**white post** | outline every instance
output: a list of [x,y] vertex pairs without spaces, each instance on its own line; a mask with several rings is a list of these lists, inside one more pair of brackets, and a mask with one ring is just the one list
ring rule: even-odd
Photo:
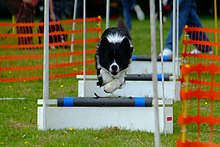
[[153,75],[153,87],[154,95],[153,93],[154,103],[154,110],[155,128],[154,137],[155,147],[160,147],[160,137],[159,122],[159,118],[158,101],[158,91],[157,86],[158,88],[157,81],[157,69],[156,64],[157,60],[156,49],[156,29],[155,6],[155,2],[154,0],[150,0],[150,21],[151,39],[151,56],[153,67],[152,65]]
[[[177,42],[178,38],[176,38],[176,24],[177,26],[176,21],[176,0],[173,0],[173,15],[172,30],[172,42],[173,56],[172,60],[173,64],[173,78],[174,76],[173,80],[174,92],[175,93],[176,82],[176,73],[175,69],[176,65],[175,61],[176,57],[175,59],[176,55],[176,40]],[[175,100],[175,94],[174,95],[173,97]]]
[[[176,31],[176,39],[177,37],[176,44],[176,49],[177,47],[176,56],[177,66],[174,67],[177,68],[175,67],[180,67],[179,64],[180,66],[179,59],[179,0],[177,0],[177,8],[176,21],[177,19],[176,29],[177,33]],[[180,69],[176,69],[176,75],[179,76],[180,76]],[[176,89],[175,90],[176,92]]]
[[[73,18],[73,20],[76,20],[77,4],[78,0],[75,0],[74,5]],[[76,30],[75,29],[75,26],[76,22],[73,22],[72,27],[72,31]],[[74,45],[75,44],[71,43],[71,52],[75,51],[74,50]],[[72,33],[71,40],[72,43],[74,40],[74,35],[75,37],[74,33]],[[73,57],[71,54],[70,59],[70,63],[72,63],[72,57]]]
[[49,2],[50,1],[46,0],[44,2],[44,34],[44,51],[43,68],[43,130],[47,130],[47,104],[49,97]]
[[84,0],[83,3],[83,74],[84,88],[83,87],[84,91],[84,95],[85,93],[85,87],[86,73],[86,0]]
[[[164,66],[163,61],[164,63],[163,59],[163,55],[161,55],[161,66],[162,82],[162,90],[163,106],[163,114],[164,118],[163,121],[164,123],[163,128],[165,136],[166,134],[166,130],[165,132],[166,128],[166,119],[165,115],[166,115],[165,103],[164,88],[164,72],[163,68],[164,68],[163,64]],[[160,51],[162,54],[163,50],[163,21],[162,8],[162,4],[163,6],[162,0],[159,0],[159,10],[160,16],[159,14],[160,18]]]
[[109,28],[109,24],[110,10],[110,0],[106,0],[106,29]]

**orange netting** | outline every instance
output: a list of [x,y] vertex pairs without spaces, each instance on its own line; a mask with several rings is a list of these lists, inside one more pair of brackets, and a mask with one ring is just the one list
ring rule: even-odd
[[[188,147],[195,146],[201,147],[206,146],[220,146],[220,83],[220,53],[218,49],[220,45],[217,40],[218,40],[220,33],[219,29],[198,28],[190,27],[185,27],[185,34],[183,42],[182,62],[181,69],[181,75],[180,80],[182,84],[181,90],[182,110],[181,114],[179,116],[178,122],[181,128],[181,135],[177,142],[178,147],[184,146]],[[201,50],[204,52],[201,54],[192,54],[192,50],[196,48]]]
[[[0,82],[9,82],[22,81],[35,80],[42,79],[43,75],[43,38],[44,34],[43,27],[43,22],[25,23],[14,23],[0,22]],[[75,20],[65,20],[53,22],[50,22],[49,27],[49,45],[50,49],[49,53],[50,61],[49,59],[50,65],[50,78],[58,78],[74,76],[78,74],[83,74],[83,19],[77,19]],[[101,20],[100,16],[95,18],[86,18],[86,62],[87,66],[86,69],[86,74],[92,74],[96,73],[94,57],[96,49],[97,44],[101,30]],[[75,24],[75,29],[73,29],[73,24]],[[13,29],[17,31],[13,34]]]

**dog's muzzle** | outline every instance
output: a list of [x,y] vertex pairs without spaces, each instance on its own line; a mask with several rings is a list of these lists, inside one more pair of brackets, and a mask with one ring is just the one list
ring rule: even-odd
[[110,67],[110,73],[115,76],[116,75],[118,74],[119,70],[119,66],[115,63],[113,63]]

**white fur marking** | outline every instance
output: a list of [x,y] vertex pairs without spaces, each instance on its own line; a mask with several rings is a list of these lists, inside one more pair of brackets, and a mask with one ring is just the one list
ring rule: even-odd
[[[107,38],[110,43],[115,43],[113,44],[117,43],[121,43],[122,41],[125,37],[126,36],[122,36],[117,33],[115,34],[111,34],[107,36]],[[130,47],[134,47],[133,46],[130,40],[129,41],[130,43]]]
[[113,93],[113,92],[121,87],[121,85],[123,85],[126,72],[127,72],[128,68],[119,72],[115,77],[114,75],[114,77],[110,75],[110,74],[106,69],[102,68],[100,72],[101,75],[100,75],[103,79],[103,84],[105,85],[104,88],[105,92],[109,93]]
[[107,36],[107,38],[110,43],[115,43],[113,44],[117,43],[121,43],[122,41],[125,37],[120,35],[117,33],[115,34],[111,34]]
[[115,79],[113,80],[104,86],[104,88],[105,92],[110,93],[114,92],[115,90],[120,88],[120,87],[123,83],[122,84],[121,79]]
[[116,72],[119,72],[119,67],[115,60],[114,61],[111,65],[110,64],[109,71],[112,72],[112,67],[113,65],[117,66],[117,68]]

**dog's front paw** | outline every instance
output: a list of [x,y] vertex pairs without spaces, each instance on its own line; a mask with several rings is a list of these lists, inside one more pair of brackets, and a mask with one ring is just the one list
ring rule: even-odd
[[121,83],[118,79],[114,79],[114,80],[110,82],[104,86],[104,91],[107,93],[113,93],[113,92],[121,87]]
[[109,83],[104,86],[104,91],[107,93],[113,93],[116,89],[116,88],[113,84]]

